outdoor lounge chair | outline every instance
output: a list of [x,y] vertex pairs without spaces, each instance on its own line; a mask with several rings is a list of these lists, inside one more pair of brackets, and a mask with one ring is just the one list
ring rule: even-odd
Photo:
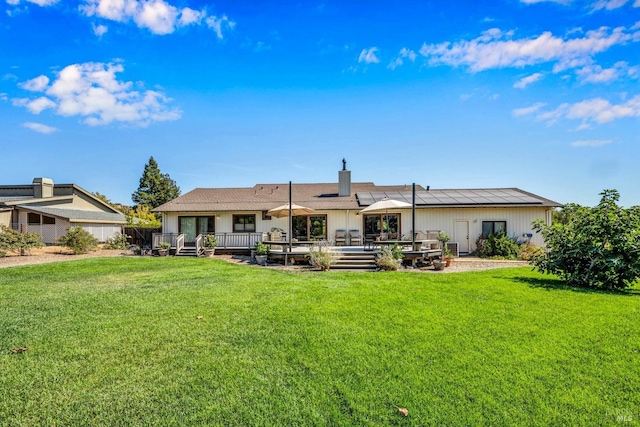
[[349,230],[349,237],[350,245],[361,245],[363,244],[362,237],[359,230]]
[[344,230],[336,230],[335,235],[335,245],[337,246],[346,244],[346,231]]

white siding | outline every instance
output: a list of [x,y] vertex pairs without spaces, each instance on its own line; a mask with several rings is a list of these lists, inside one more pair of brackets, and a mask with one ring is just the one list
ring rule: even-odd
[[80,226],[89,232],[101,242],[105,242],[109,238],[117,234],[121,234],[122,230],[121,226],[117,225],[107,224],[79,223],[76,223],[72,226]]
[[[470,251],[474,250],[476,240],[482,232],[482,221],[507,221],[507,234],[519,237],[526,233],[534,234],[531,242],[539,246],[543,245],[542,237],[532,230],[531,223],[538,218],[547,221],[550,216],[547,212],[550,208],[536,207],[529,208],[466,208],[418,209],[416,216],[416,230],[443,230],[453,238],[455,229],[455,220],[469,220],[469,229]],[[409,212],[408,221],[404,221],[404,214],[402,223],[403,233],[410,232],[411,219]]]
[[[482,221],[506,221],[508,234],[520,237],[526,233],[533,233],[532,243],[541,246],[543,242],[540,236],[532,231],[531,224],[534,220],[539,218],[549,222],[551,217],[550,208],[540,207],[526,207],[522,208],[416,208],[416,231],[441,230],[449,234],[454,242],[455,228],[455,221],[469,221],[469,239],[470,251],[475,250],[475,242],[482,230]],[[269,220],[262,220],[262,211],[240,212],[231,212],[166,213],[163,218],[163,233],[178,233],[178,216],[216,216],[215,224],[216,232],[232,232],[233,228],[232,219],[233,214],[256,214],[256,232],[269,232],[274,227],[288,231],[288,218],[273,218]],[[358,215],[359,210],[341,211],[316,211],[317,215],[327,215],[327,238],[334,239],[336,229],[357,230],[364,232],[363,215]],[[412,226],[412,209],[399,209],[392,212],[401,214],[401,234],[410,234]]]

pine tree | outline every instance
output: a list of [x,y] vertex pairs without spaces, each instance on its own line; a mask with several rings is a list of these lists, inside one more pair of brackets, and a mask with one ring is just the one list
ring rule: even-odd
[[138,190],[132,194],[132,198],[133,202],[139,205],[147,206],[151,209],[155,208],[179,196],[180,190],[175,181],[170,178],[169,174],[162,174],[155,159],[151,156],[149,161],[145,166],[142,176],[140,180]]

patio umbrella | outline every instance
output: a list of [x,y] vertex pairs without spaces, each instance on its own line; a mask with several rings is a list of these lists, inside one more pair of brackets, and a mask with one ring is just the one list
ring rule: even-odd
[[268,211],[268,215],[278,218],[283,218],[289,216],[291,211],[291,214],[295,216],[300,215],[306,215],[314,212],[314,209],[309,208],[295,204],[287,204],[274,208]]
[[389,209],[408,208],[412,208],[412,204],[402,201],[391,199],[386,197],[381,200],[370,205],[363,209],[359,211],[359,213],[376,212],[380,212],[384,211],[385,215],[385,222],[387,215]]
[[410,208],[413,206],[409,203],[392,199],[386,197],[381,200],[370,205],[360,211],[360,213],[372,212],[379,211],[385,211],[385,213],[390,209],[406,208]]
[[[298,205],[292,203],[292,184],[290,180],[289,185],[289,203],[272,209],[268,211],[268,214],[274,217],[278,218],[289,217],[288,226],[288,230],[289,252],[293,251],[292,250],[292,217],[295,215],[305,215],[314,212],[314,209]],[[287,263],[287,255],[285,252],[285,266]]]

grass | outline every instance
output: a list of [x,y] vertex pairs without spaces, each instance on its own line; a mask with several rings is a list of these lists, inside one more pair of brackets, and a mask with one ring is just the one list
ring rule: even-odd
[[[456,274],[373,273],[297,273],[239,266],[208,259],[144,258],[91,259],[3,269],[0,273],[0,425],[369,425],[612,425],[640,419],[640,296],[637,291],[614,293],[575,290],[525,267]],[[10,349],[29,346],[26,352],[11,354]],[[405,418],[397,408],[407,408],[410,414]]]

